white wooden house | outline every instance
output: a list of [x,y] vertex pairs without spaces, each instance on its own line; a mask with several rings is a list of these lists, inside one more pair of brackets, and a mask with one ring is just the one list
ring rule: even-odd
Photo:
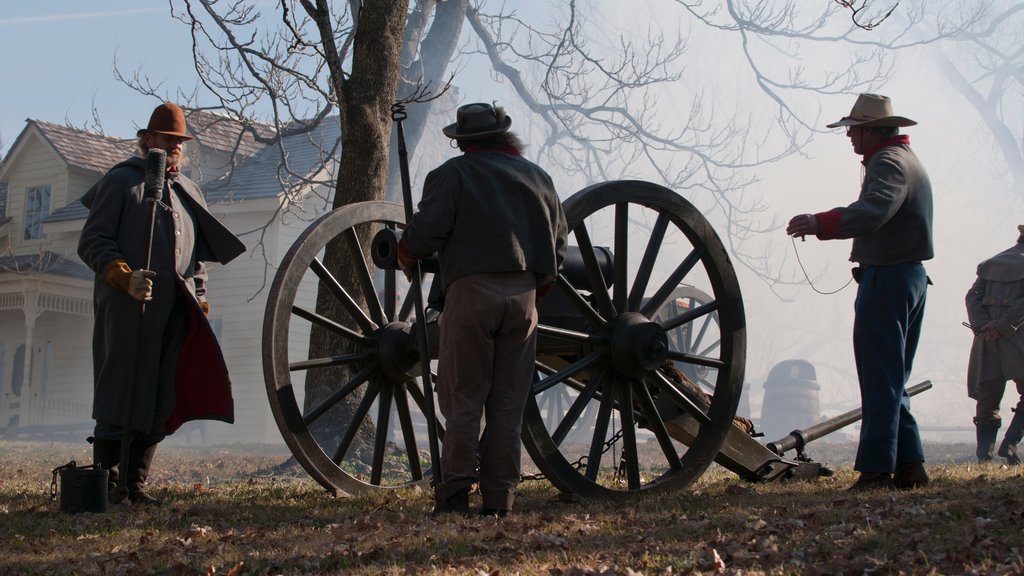
[[[88,430],[91,423],[92,379],[91,343],[93,274],[77,258],[77,241],[88,212],[78,200],[111,166],[135,153],[136,138],[119,139],[30,119],[0,166],[0,434],[15,435],[20,430]],[[219,336],[232,379],[236,418],[235,425],[212,422],[191,423],[171,438],[185,441],[267,443],[282,442],[269,410],[262,373],[261,338],[266,293],[277,263],[300,232],[329,205],[330,186],[282,181],[279,165],[282,155],[279,147],[258,142],[235,123],[208,112],[189,111],[189,130],[196,138],[185,147],[189,160],[185,173],[201,184],[213,213],[245,242],[250,250],[227,266],[211,265],[208,297],[211,307],[209,318]],[[294,172],[308,176],[323,170],[323,150],[333,151],[339,138],[337,118],[328,118],[312,133],[286,140],[288,164]],[[289,211],[280,212],[286,189],[290,189]],[[256,126],[262,135],[273,135],[268,127]]]

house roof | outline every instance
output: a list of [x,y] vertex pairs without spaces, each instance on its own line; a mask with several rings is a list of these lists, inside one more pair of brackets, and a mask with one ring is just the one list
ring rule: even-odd
[[195,139],[200,145],[226,152],[232,152],[237,147],[238,154],[246,157],[250,157],[256,154],[268,145],[256,140],[254,132],[262,138],[273,138],[275,131],[273,126],[256,123],[248,123],[244,125],[235,120],[225,116],[202,110],[191,109],[186,112],[188,130],[194,135]]
[[94,275],[93,271],[78,261],[69,259],[48,250],[38,254],[18,256],[6,256],[0,257],[0,273],[16,273],[20,274],[41,273],[85,280],[92,279]]
[[[41,134],[54,148],[65,162],[71,165],[101,174],[105,173],[110,167],[135,153],[136,143],[135,139],[120,139],[79,129],[37,120],[28,119],[28,125],[37,127]],[[16,140],[12,150],[18,145]]]
[[340,124],[337,116],[330,116],[308,132],[284,137],[280,147],[276,145],[269,145],[253,157],[247,159],[228,177],[204,184],[204,190],[208,203],[228,202],[249,199],[273,198],[282,194],[282,179],[288,186],[301,184],[301,178],[287,173],[280,166],[283,153],[286,158],[290,172],[309,177],[331,158],[326,157],[331,154],[336,161],[340,144]]

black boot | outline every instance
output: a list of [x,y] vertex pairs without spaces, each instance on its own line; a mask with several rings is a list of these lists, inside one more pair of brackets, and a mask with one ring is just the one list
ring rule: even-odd
[[1024,436],[1024,401],[1021,401],[1014,410],[1015,414],[1009,425],[1002,442],[998,450],[998,456],[1006,458],[1007,465],[1020,465],[1022,461],[1016,449]]
[[121,442],[117,440],[112,440],[100,438],[92,438],[94,463],[98,464],[104,469],[108,470],[108,503],[113,504],[120,504],[127,498],[127,494],[118,490],[120,455]]
[[992,460],[995,454],[995,446],[1001,422],[1000,420],[991,420],[979,421],[976,417],[974,421],[976,427],[977,445],[976,453],[979,463],[988,462]]
[[145,490],[145,486],[156,450],[157,443],[149,444],[137,438],[131,444],[127,473],[128,498],[134,504],[160,505],[161,501],[149,495]]

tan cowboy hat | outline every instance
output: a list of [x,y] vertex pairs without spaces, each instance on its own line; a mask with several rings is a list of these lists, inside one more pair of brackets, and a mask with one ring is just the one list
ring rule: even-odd
[[483,103],[471,103],[459,107],[457,111],[457,122],[441,129],[447,137],[459,140],[470,140],[481,139],[507,132],[511,125],[511,118],[503,112],[499,113],[491,104]]
[[826,125],[830,128],[856,126],[871,127],[875,126],[888,127],[904,127],[916,125],[917,122],[904,117],[894,115],[891,100],[886,96],[865,93],[859,95],[849,115],[836,122]]
[[156,133],[180,137],[186,140],[192,140],[193,138],[187,134],[185,115],[181,107],[173,103],[163,103],[155,108],[151,115],[148,125],[145,129],[141,129],[137,132],[137,136],[140,136],[147,132]]

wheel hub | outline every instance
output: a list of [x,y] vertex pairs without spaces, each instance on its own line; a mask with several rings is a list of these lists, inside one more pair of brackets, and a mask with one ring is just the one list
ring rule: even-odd
[[381,370],[388,379],[397,382],[404,382],[416,376],[415,369],[419,361],[419,355],[412,336],[412,325],[405,322],[392,322],[382,327],[376,334],[376,353]]
[[659,367],[667,357],[668,349],[667,336],[660,326],[641,314],[633,312],[627,312],[619,316],[609,323],[609,339],[610,355],[617,371],[629,377],[638,377]]

